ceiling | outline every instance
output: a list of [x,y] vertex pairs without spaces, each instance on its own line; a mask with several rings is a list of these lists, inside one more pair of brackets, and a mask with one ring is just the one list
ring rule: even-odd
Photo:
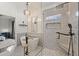
[[60,4],[65,3],[63,2],[43,2],[42,4],[42,8],[45,9],[51,8],[52,6],[52,8]]
[[32,10],[37,7],[38,9],[39,5],[41,9],[44,10],[52,7],[52,8],[60,4],[65,3],[63,2],[41,2],[43,3],[39,2],[32,2],[28,5],[30,5],[30,7]]

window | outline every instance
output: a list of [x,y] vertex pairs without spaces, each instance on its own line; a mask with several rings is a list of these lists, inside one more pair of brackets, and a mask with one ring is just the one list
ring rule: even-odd
[[49,20],[55,22],[60,22],[61,14],[56,14],[58,15],[54,15],[46,17],[46,20]]

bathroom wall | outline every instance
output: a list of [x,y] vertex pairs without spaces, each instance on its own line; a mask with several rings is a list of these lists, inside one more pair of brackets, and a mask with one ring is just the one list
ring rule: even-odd
[[12,32],[12,20],[6,16],[0,16],[0,33],[4,31]]
[[16,26],[15,26],[17,34],[19,32],[25,31],[23,32],[26,32],[26,28],[25,27],[21,27],[17,25],[19,24],[23,21],[25,21],[25,24],[27,24],[26,16],[24,15],[24,11],[26,7],[25,3],[23,2],[9,2],[11,3],[7,2],[0,2],[0,14],[11,16],[15,17],[15,20]]

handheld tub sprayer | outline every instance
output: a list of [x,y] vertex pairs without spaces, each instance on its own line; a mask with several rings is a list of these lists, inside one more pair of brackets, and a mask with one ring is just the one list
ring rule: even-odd
[[[69,29],[69,34],[60,33],[61,32],[55,32],[59,34],[58,39],[60,39],[60,34],[62,35],[69,36],[70,36],[70,38],[68,50],[68,57],[70,54],[70,49],[72,49],[72,56],[74,56],[74,52],[73,43],[73,35],[74,35],[76,34],[72,33],[72,25],[70,24],[68,24],[68,26],[70,30]],[[70,48],[71,47],[73,48]]]

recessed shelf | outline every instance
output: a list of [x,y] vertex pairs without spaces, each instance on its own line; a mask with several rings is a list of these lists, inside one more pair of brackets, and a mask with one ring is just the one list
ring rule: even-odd
[[27,26],[29,25],[23,24],[19,24],[19,26]]

